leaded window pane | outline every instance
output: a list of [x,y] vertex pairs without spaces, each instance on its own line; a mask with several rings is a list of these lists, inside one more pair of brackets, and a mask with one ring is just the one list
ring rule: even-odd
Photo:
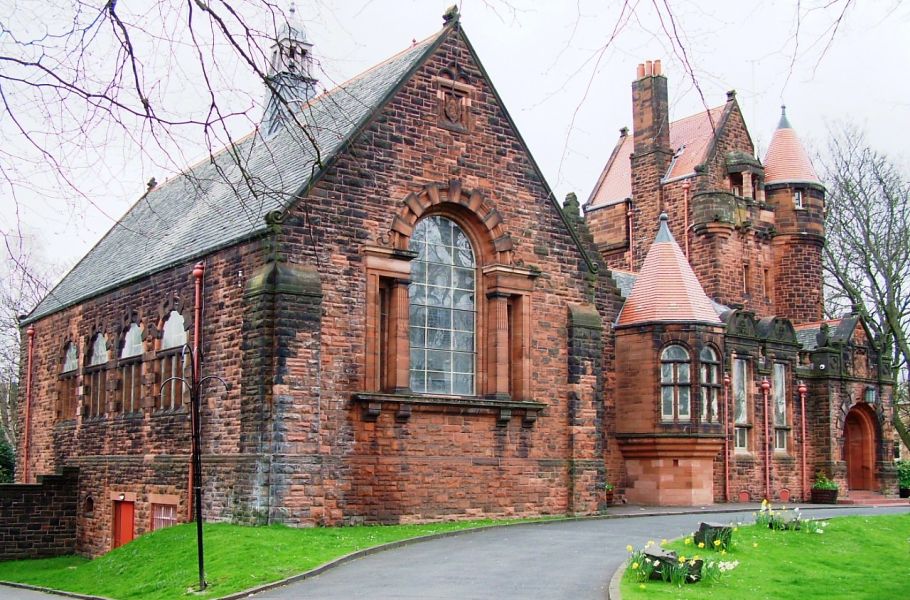
[[161,348],[165,349],[181,347],[187,343],[187,336],[184,317],[178,311],[171,311],[167,319],[164,324],[161,342]]
[[670,386],[664,386],[662,389],[662,397],[661,401],[662,411],[662,418],[665,420],[672,420],[674,416],[673,405],[673,388]]
[[779,450],[784,451],[787,449],[787,436],[788,432],[784,429],[780,429],[775,431],[775,450]]
[[678,415],[681,420],[688,420],[690,417],[690,388],[686,386],[680,386],[678,389]]
[[409,249],[418,253],[411,266],[410,301],[411,389],[416,392],[470,395],[474,393],[476,304],[475,299],[475,257],[469,238],[457,224],[445,217],[433,215],[418,222],[410,239]]
[[782,363],[774,363],[773,367],[772,388],[774,399],[774,424],[778,426],[787,426],[787,412],[786,399],[787,395],[786,380],[786,365]]
[[661,366],[661,383],[672,383],[673,379],[673,365],[670,363],[663,363]]
[[127,358],[141,355],[143,350],[142,343],[142,334],[141,329],[136,323],[132,323],[126,334],[120,358]]
[[661,359],[669,361],[689,361],[689,354],[682,346],[676,345],[671,345],[664,349]]
[[102,365],[108,362],[109,358],[107,348],[107,343],[105,337],[101,334],[97,334],[93,341],[92,350],[90,358],[90,366]]
[[734,417],[735,423],[745,424],[748,423],[746,386],[747,370],[746,360],[738,358],[734,360],[733,378],[734,392]]
[[66,349],[64,363],[62,371],[64,373],[76,370],[78,367],[78,352],[75,344],[69,343]]
[[690,379],[689,370],[689,364],[684,363],[678,365],[678,376],[677,381],[680,383],[689,383]]

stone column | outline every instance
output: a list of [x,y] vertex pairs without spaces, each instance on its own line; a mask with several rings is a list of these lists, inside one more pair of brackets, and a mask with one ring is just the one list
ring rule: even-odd
[[391,293],[389,324],[390,328],[389,335],[388,370],[388,380],[394,392],[409,392],[409,302],[408,287],[410,282],[406,279],[396,278],[393,282]]
[[500,292],[488,293],[488,364],[488,392],[490,396],[505,398],[509,397],[509,348],[508,295]]

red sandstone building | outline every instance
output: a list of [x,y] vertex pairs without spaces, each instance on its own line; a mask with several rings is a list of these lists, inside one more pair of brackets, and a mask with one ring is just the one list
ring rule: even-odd
[[[848,490],[896,491],[888,441],[889,370],[857,317],[821,322],[821,279],[824,188],[784,118],[764,162],[759,161],[732,92],[725,106],[669,123],[666,79],[657,67],[641,68],[633,87],[634,135],[623,134],[580,218],[576,201],[559,206],[455,17],[442,31],[316,98],[307,66],[311,49],[300,29],[288,28],[274,55],[275,83],[300,92],[291,109],[270,104],[263,126],[244,140],[235,156],[222,155],[150,190],[27,318],[22,380],[30,383],[20,420],[19,482],[66,469],[66,482],[47,480],[47,486],[69,487],[75,550],[97,555],[139,534],[190,518],[190,422],[185,391],[175,381],[192,360],[181,348],[199,344],[200,370],[230,384],[204,394],[202,454],[206,519],[302,525],[599,512],[603,507],[603,485],[613,482],[630,502],[697,505],[728,501],[804,499],[815,470],[824,470]],[[195,301],[193,268],[201,261],[201,296]]]

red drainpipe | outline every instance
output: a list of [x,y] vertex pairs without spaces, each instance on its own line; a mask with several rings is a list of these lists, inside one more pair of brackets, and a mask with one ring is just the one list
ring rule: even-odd
[[33,361],[35,328],[31,324],[27,330],[28,346],[25,401],[25,408],[23,450],[23,483],[29,483],[30,477],[29,469],[30,447],[30,413]]
[[761,386],[764,399],[764,418],[765,422],[764,426],[765,448],[765,498],[770,501],[771,496],[770,491],[770,463],[771,457],[769,431],[769,393],[771,386],[766,377],[762,379]]
[[729,463],[730,459],[729,448],[730,416],[729,394],[728,391],[731,381],[729,373],[725,373],[724,376],[724,438],[724,454],[725,500],[728,504],[731,500],[729,491],[730,485],[730,476]]
[[634,248],[633,225],[633,213],[631,200],[629,200],[627,210],[629,241],[629,271],[634,272]]
[[800,381],[798,388],[801,406],[801,465],[802,479],[803,501],[805,502],[809,496],[807,484],[806,459],[806,439],[807,435],[806,420],[806,406],[805,406],[807,391],[807,387],[804,382]]

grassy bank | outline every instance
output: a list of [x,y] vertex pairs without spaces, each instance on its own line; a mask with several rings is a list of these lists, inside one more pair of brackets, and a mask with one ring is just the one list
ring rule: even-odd
[[[703,582],[676,587],[661,581],[648,582],[642,585],[627,574],[622,581],[622,600],[674,599],[827,600],[841,598],[878,600],[888,598],[910,598],[910,580],[907,576],[907,564],[910,557],[910,514],[870,517],[841,517],[828,520],[823,534],[808,533],[801,531],[772,531],[766,527],[742,526],[734,533],[734,548],[722,560],[739,561],[739,565],[714,584]],[[689,559],[698,553],[702,558],[717,557],[717,553],[697,549],[679,540],[664,546]]]
[[193,591],[198,582],[195,529],[193,524],[175,526],[146,535],[95,560],[72,557],[0,562],[0,581],[11,581],[123,600],[164,600],[182,597],[213,598],[282,579],[303,572],[352,552],[391,542],[425,535],[498,524],[506,521],[479,520],[435,524],[298,529],[279,526],[249,527],[226,524],[205,524],[205,552],[208,589],[202,595]]

